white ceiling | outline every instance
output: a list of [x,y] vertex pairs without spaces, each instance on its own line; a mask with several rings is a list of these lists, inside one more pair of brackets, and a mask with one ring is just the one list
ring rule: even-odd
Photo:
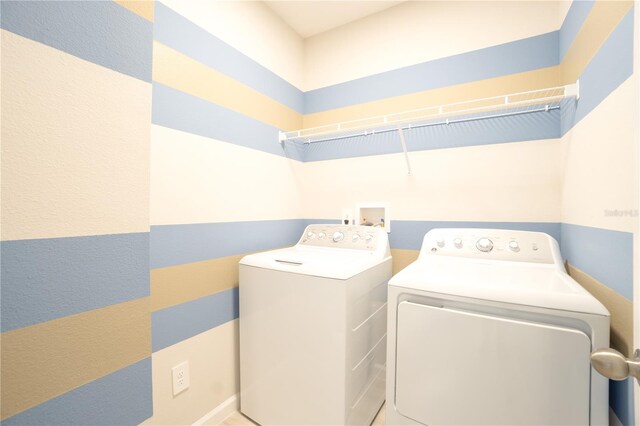
[[331,0],[317,1],[313,0],[305,1],[291,1],[265,0],[266,4],[303,38],[309,37],[329,30],[378,12],[399,4],[402,0],[373,1],[365,0],[353,0],[349,1]]

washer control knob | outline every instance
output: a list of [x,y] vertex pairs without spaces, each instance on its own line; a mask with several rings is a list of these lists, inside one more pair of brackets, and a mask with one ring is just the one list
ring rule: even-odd
[[315,233],[310,231],[310,232],[307,233],[307,238],[309,239],[313,239],[317,236],[316,235]]
[[340,231],[335,231],[332,237],[332,238],[334,242],[339,242],[343,240],[344,238],[344,233]]
[[444,247],[445,243],[445,240],[443,238],[439,238],[436,240],[437,246],[441,248]]
[[360,238],[360,237],[358,234],[354,234],[352,237],[352,241],[355,242],[357,242]]
[[371,234],[366,234],[365,238],[366,242],[368,242],[372,241],[373,237],[373,235]]
[[326,235],[324,232],[320,232],[318,235],[319,240],[320,239],[324,239]]
[[461,249],[463,247],[463,243],[461,238],[455,238],[453,241],[455,247],[459,249]]
[[521,250],[517,241],[510,241],[508,245],[509,249],[513,252],[518,252]]
[[478,240],[476,244],[477,249],[483,252],[490,252],[493,248],[493,243],[489,238],[483,237]]

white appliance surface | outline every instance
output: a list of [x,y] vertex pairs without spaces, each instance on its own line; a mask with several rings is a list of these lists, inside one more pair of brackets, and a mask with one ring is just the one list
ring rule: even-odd
[[279,249],[245,256],[241,261],[242,265],[305,275],[346,280],[377,263],[385,261],[379,257],[375,253],[349,249],[341,249],[335,250],[330,248],[299,246]]
[[[589,410],[590,340],[583,332],[562,327],[552,326],[406,302],[401,302],[398,311],[398,338],[396,407],[401,414],[429,425],[453,424],[462,425],[527,424],[585,425],[589,423]],[[451,374],[446,365],[455,365],[456,373]],[[478,392],[489,387],[494,391]],[[439,342],[434,351],[432,341]],[[507,388],[510,392],[494,392]],[[464,410],[459,406],[464,400]]]
[[594,348],[609,346],[609,314],[601,304],[567,275],[555,240],[546,234],[520,231],[471,229],[434,229],[425,235],[418,260],[393,277],[389,282],[387,378],[387,425],[509,425],[608,424],[608,382],[590,368],[589,355]]
[[387,283],[391,275],[391,260],[387,234],[379,228],[339,225],[309,225],[295,247],[245,256],[240,263],[240,339],[241,411],[257,423],[265,425],[365,425],[371,422],[384,400],[385,391]]
[[542,267],[538,264],[472,259],[467,259],[438,256],[428,256],[410,265],[402,271],[402,276],[394,277],[390,284],[399,287],[422,290],[440,294],[462,296],[475,299],[500,302],[603,315],[609,315],[605,307],[566,273],[555,268]]

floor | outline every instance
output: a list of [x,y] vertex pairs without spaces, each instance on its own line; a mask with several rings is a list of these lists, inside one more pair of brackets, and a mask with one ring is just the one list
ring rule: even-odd
[[[256,424],[246,417],[239,412],[236,411],[226,418],[221,424],[227,426],[255,426]],[[384,403],[380,410],[374,419],[371,426],[385,426],[385,407]]]

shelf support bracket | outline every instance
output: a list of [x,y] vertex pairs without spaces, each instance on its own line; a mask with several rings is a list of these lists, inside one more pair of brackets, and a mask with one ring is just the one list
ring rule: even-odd
[[402,127],[398,127],[398,132],[405,159],[407,168],[407,172],[409,176],[410,175],[412,174],[411,167],[409,160],[408,153],[406,146],[404,135]]
[[580,100],[580,83],[578,79],[575,83],[571,84],[565,86],[565,96],[569,97],[571,96],[575,96],[576,100]]

